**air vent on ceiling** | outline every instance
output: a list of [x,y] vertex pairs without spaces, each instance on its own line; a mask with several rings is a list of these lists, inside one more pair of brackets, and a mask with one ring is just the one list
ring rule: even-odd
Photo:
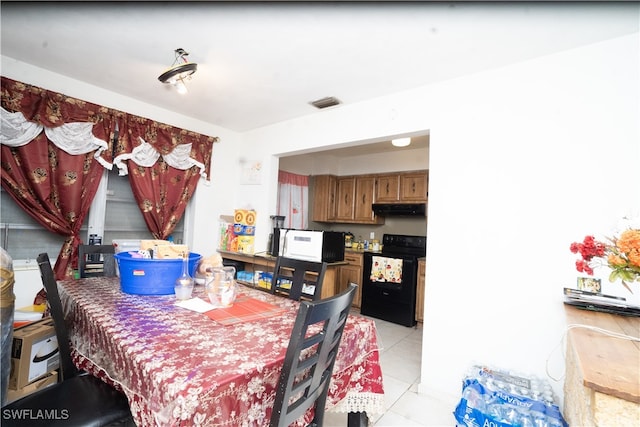
[[319,109],[322,109],[333,106],[338,105],[341,103],[337,98],[333,97],[327,97],[323,98],[309,103]]

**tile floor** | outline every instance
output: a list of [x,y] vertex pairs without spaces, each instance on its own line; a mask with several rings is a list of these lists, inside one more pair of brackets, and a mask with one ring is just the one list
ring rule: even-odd
[[[378,333],[378,341],[380,348],[380,359],[385,391],[385,412],[381,414],[369,414],[369,425],[377,427],[398,426],[407,427],[411,426],[454,427],[456,423],[453,414],[457,402],[446,401],[433,396],[417,393],[420,376],[422,336],[422,328],[420,324],[416,327],[411,328],[384,321],[379,319],[374,319]],[[345,427],[347,423],[347,415],[326,412],[324,422],[325,427]]]

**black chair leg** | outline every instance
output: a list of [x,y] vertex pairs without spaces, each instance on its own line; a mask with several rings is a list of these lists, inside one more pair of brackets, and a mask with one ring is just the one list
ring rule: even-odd
[[348,412],[348,422],[347,427],[366,427],[370,424],[366,412]]

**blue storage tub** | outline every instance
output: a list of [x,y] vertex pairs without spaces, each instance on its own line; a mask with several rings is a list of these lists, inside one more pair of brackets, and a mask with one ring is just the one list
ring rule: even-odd
[[[120,282],[122,291],[129,294],[150,295],[165,295],[174,294],[174,289],[175,281],[182,275],[182,259],[158,259],[138,258],[134,257],[128,252],[123,252],[113,255],[117,259],[120,276]],[[189,274],[195,278],[195,274],[198,264],[202,257],[200,254],[191,252],[189,255]]]

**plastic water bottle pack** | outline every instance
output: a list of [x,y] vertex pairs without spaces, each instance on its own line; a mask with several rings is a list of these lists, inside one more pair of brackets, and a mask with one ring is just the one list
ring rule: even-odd
[[556,403],[550,384],[544,380],[531,376],[518,375],[484,366],[474,365],[468,371],[463,381],[462,396],[456,408],[454,413],[458,426],[475,427],[568,427]]

